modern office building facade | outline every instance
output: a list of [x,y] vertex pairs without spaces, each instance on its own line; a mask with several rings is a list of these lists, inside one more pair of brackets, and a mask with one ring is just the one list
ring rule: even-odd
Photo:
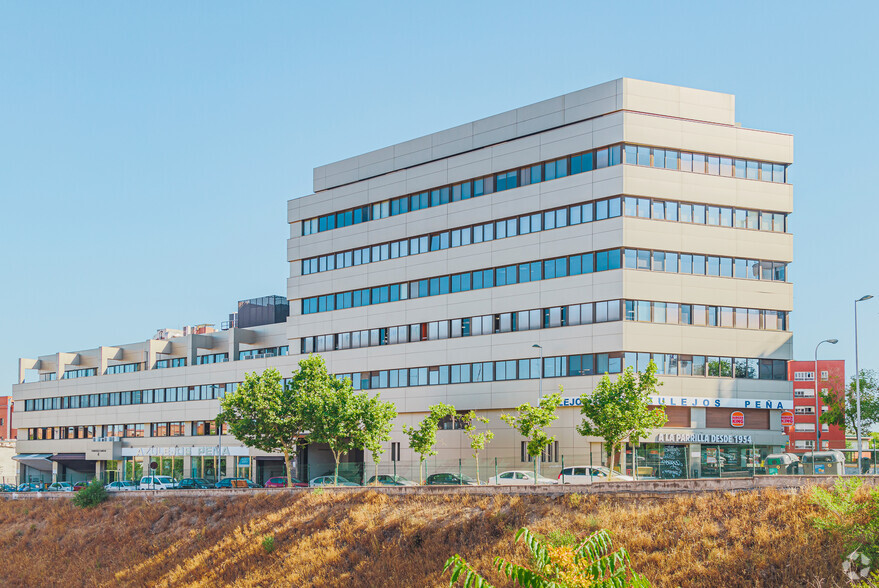
[[[605,372],[614,377],[629,365],[642,371],[652,358],[664,383],[654,403],[666,406],[669,423],[623,457],[627,468],[636,463],[643,474],[667,477],[732,474],[752,467],[764,455],[786,446],[780,412],[793,406],[786,362],[791,358],[792,287],[786,270],[793,257],[788,221],[793,201],[788,175],[793,149],[790,135],[743,128],[735,122],[734,96],[627,79],[621,79],[314,169],[314,193],[288,202],[289,317],[283,334],[244,328],[254,347],[287,345],[289,355],[264,361],[289,373],[304,354],[321,353],[331,371],[397,404],[400,414],[382,470],[400,466],[411,475],[417,462],[399,425],[417,423],[433,403],[442,402],[486,415],[496,436],[482,455],[506,468],[530,468],[522,439],[501,421],[499,416],[562,386],[564,401],[551,433],[558,437],[545,456],[544,472],[555,473],[562,465],[603,461],[601,441],[577,435],[579,395],[591,391]],[[218,373],[189,364],[154,372],[108,377],[101,362],[99,381],[110,390],[237,383],[257,365],[230,362]],[[473,461],[459,422],[450,420],[439,433],[438,453],[427,469],[468,468]],[[187,400],[175,407],[155,403],[130,409],[145,422],[177,409],[183,422],[199,422],[216,414],[217,400]],[[39,373],[57,371],[57,380],[16,385],[16,401],[60,394],[62,363],[78,353],[39,361]],[[74,426],[86,416],[94,426],[112,417],[101,408],[55,410],[50,422]],[[26,409],[15,417],[21,432],[47,422],[46,413]],[[31,439],[21,453],[48,454],[64,444]],[[320,448],[308,448],[299,461],[319,469],[327,458]],[[152,447],[152,437],[128,442],[124,429],[119,445]],[[183,343],[191,360],[201,344]]]
[[[811,360],[800,361],[789,361],[789,379],[793,383],[794,405],[794,424],[787,427],[789,440],[788,451],[801,454],[814,450],[846,449],[845,430],[835,425],[820,424],[816,419],[828,409],[820,394],[816,397],[816,389],[822,392],[832,391],[841,397],[845,392],[845,360],[819,360],[817,364]],[[820,429],[820,448],[817,443],[818,437],[818,429]]]

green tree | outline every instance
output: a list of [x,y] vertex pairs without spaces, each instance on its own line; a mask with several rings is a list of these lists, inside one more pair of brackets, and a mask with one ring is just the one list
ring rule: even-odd
[[477,416],[472,410],[463,417],[466,423],[464,427],[465,433],[468,437],[476,464],[476,476],[477,484],[480,484],[479,467],[479,461],[478,457],[479,451],[484,450],[486,446],[494,437],[494,433],[488,429],[477,433],[476,423],[480,422],[487,425],[489,418]]
[[[500,557],[495,558],[495,566],[498,571],[521,586],[528,588],[650,588],[649,580],[629,569],[629,555],[623,547],[614,552],[611,538],[607,530],[600,530],[585,538],[574,547],[557,547],[530,532],[527,528],[521,528],[516,534],[515,541],[524,540],[531,554],[531,561],[529,567],[507,561]],[[446,561],[443,572],[452,571],[449,586],[455,586],[460,579],[464,588],[494,588],[479,573],[472,569],[460,555],[455,554]]]
[[440,403],[430,406],[428,415],[422,420],[417,428],[403,424],[402,431],[409,437],[409,446],[420,456],[419,469],[420,484],[424,484],[423,464],[427,457],[438,454],[434,449],[437,441],[438,422],[447,416],[454,416],[456,412],[454,406]]
[[378,483],[378,466],[384,450],[383,444],[391,439],[390,434],[393,427],[393,422],[398,413],[394,403],[381,401],[378,395],[366,401],[363,407],[363,426],[362,435],[364,447],[372,453],[375,469],[375,482]]
[[355,393],[350,377],[343,380],[328,375],[321,359],[321,367],[326,375],[326,386],[320,386],[303,399],[303,422],[307,432],[307,438],[310,443],[323,443],[329,446],[335,460],[334,485],[338,485],[338,472],[341,458],[354,448],[362,448],[365,442],[364,429],[364,417],[369,400],[367,392]]
[[[520,405],[517,409],[517,414],[502,414],[501,419],[527,439],[527,453],[535,463],[535,474],[538,468],[537,461],[547,446],[556,440],[556,436],[549,436],[544,429],[559,417],[555,413],[562,400],[560,393],[554,393],[542,397],[539,401],[538,406],[534,407],[527,403]],[[535,485],[537,480],[535,475]]]
[[614,459],[617,446],[626,441],[632,441],[636,446],[640,439],[646,437],[651,429],[663,426],[668,420],[663,408],[650,409],[651,394],[655,394],[661,384],[656,377],[656,366],[652,359],[643,373],[636,373],[632,367],[628,367],[614,383],[606,373],[591,394],[585,393],[581,396],[581,413],[584,417],[577,429],[582,436],[595,436],[603,438],[612,476],[614,471]]
[[216,420],[219,429],[226,422],[232,435],[246,445],[267,452],[282,451],[287,472],[288,486],[292,487],[291,454],[295,455],[303,433],[302,402],[304,396],[327,384],[320,378],[324,360],[318,356],[310,356],[299,363],[300,369],[294,372],[291,385],[282,385],[280,372],[270,367],[260,375],[255,372],[246,374],[244,382],[232,393],[221,399],[221,410]]
[[[832,381],[819,392],[821,399],[829,409],[819,416],[819,423],[839,426],[845,430],[847,434],[854,434],[857,429],[856,425],[857,415],[857,401],[856,379],[853,375],[844,394],[840,393],[843,387],[840,382]],[[873,425],[879,423],[879,383],[876,372],[872,370],[860,370],[861,418],[863,432],[869,431]]]
[[81,508],[90,508],[96,506],[110,497],[103,484],[99,479],[93,479],[85,488],[76,493],[72,500],[73,504]]

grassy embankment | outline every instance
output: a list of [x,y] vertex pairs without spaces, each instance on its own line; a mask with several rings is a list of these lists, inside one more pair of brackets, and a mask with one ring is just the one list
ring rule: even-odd
[[[742,587],[769,586],[841,586],[841,546],[834,538],[813,528],[808,516],[815,511],[806,494],[789,494],[771,490],[751,493],[681,496],[665,499],[624,499],[575,495],[560,498],[460,495],[397,497],[366,491],[354,494],[287,492],[210,499],[174,498],[153,500],[115,498],[93,509],[78,509],[66,500],[0,500],[0,547],[5,558],[0,570],[0,586],[264,586],[427,587],[448,585],[448,577],[440,574],[445,559],[457,551],[478,569],[490,572],[494,555],[526,561],[525,546],[513,543],[513,532],[523,525],[556,541],[571,541],[603,526],[612,532],[615,542],[630,551],[633,568],[647,575],[655,586]],[[498,586],[508,586],[496,574],[486,574]],[[264,547],[264,537],[273,536],[274,550]]]

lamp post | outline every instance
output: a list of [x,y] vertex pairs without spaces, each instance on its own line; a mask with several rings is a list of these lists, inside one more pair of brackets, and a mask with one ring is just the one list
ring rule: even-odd
[[[819,402],[819,381],[818,358],[818,349],[822,343],[827,343],[834,344],[838,343],[838,339],[827,339],[817,343],[815,350],[815,366],[814,371],[815,393],[816,429],[816,445],[819,450],[820,448],[820,428],[819,417],[820,413]],[[815,461],[815,447],[813,447],[812,456],[813,476],[816,472]]]
[[[872,299],[873,295],[865,295],[855,301],[854,307],[855,309],[855,347],[856,389],[856,430],[857,438],[856,471],[860,474],[861,466],[861,445],[862,441],[861,424],[861,405],[860,382],[858,347],[858,311],[857,303]],[[845,400],[845,389],[843,389],[843,397]]]
[[[539,351],[539,391],[538,408],[540,400],[542,400],[542,395],[543,367],[543,349],[541,345],[533,343],[532,348],[537,348]],[[540,456],[536,456],[535,483],[536,485],[538,482],[538,478],[540,474],[540,463],[542,459],[542,452]]]

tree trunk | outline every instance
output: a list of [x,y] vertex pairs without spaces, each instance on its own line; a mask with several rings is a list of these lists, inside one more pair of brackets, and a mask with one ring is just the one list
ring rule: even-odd
[[286,446],[283,449],[284,458],[287,475],[287,486],[292,488],[292,475],[290,467],[289,450]]
[[609,455],[609,473],[608,480],[611,481],[614,473],[615,457],[615,451],[617,444],[615,443],[611,445]]
[[425,460],[421,459],[419,465],[419,470],[420,484],[424,486],[423,466],[424,461]]
[[334,486],[338,486],[338,473],[341,456],[341,453],[334,450],[332,450],[334,457],[335,461],[334,480]]
[[374,478],[374,485],[379,486],[378,469],[379,463],[379,459],[376,459],[376,458],[378,454],[374,453],[373,452],[374,464],[374,472],[375,470]]
[[477,485],[481,484],[480,480],[479,467],[479,463],[478,454],[474,455],[474,456],[476,464],[476,473]]

